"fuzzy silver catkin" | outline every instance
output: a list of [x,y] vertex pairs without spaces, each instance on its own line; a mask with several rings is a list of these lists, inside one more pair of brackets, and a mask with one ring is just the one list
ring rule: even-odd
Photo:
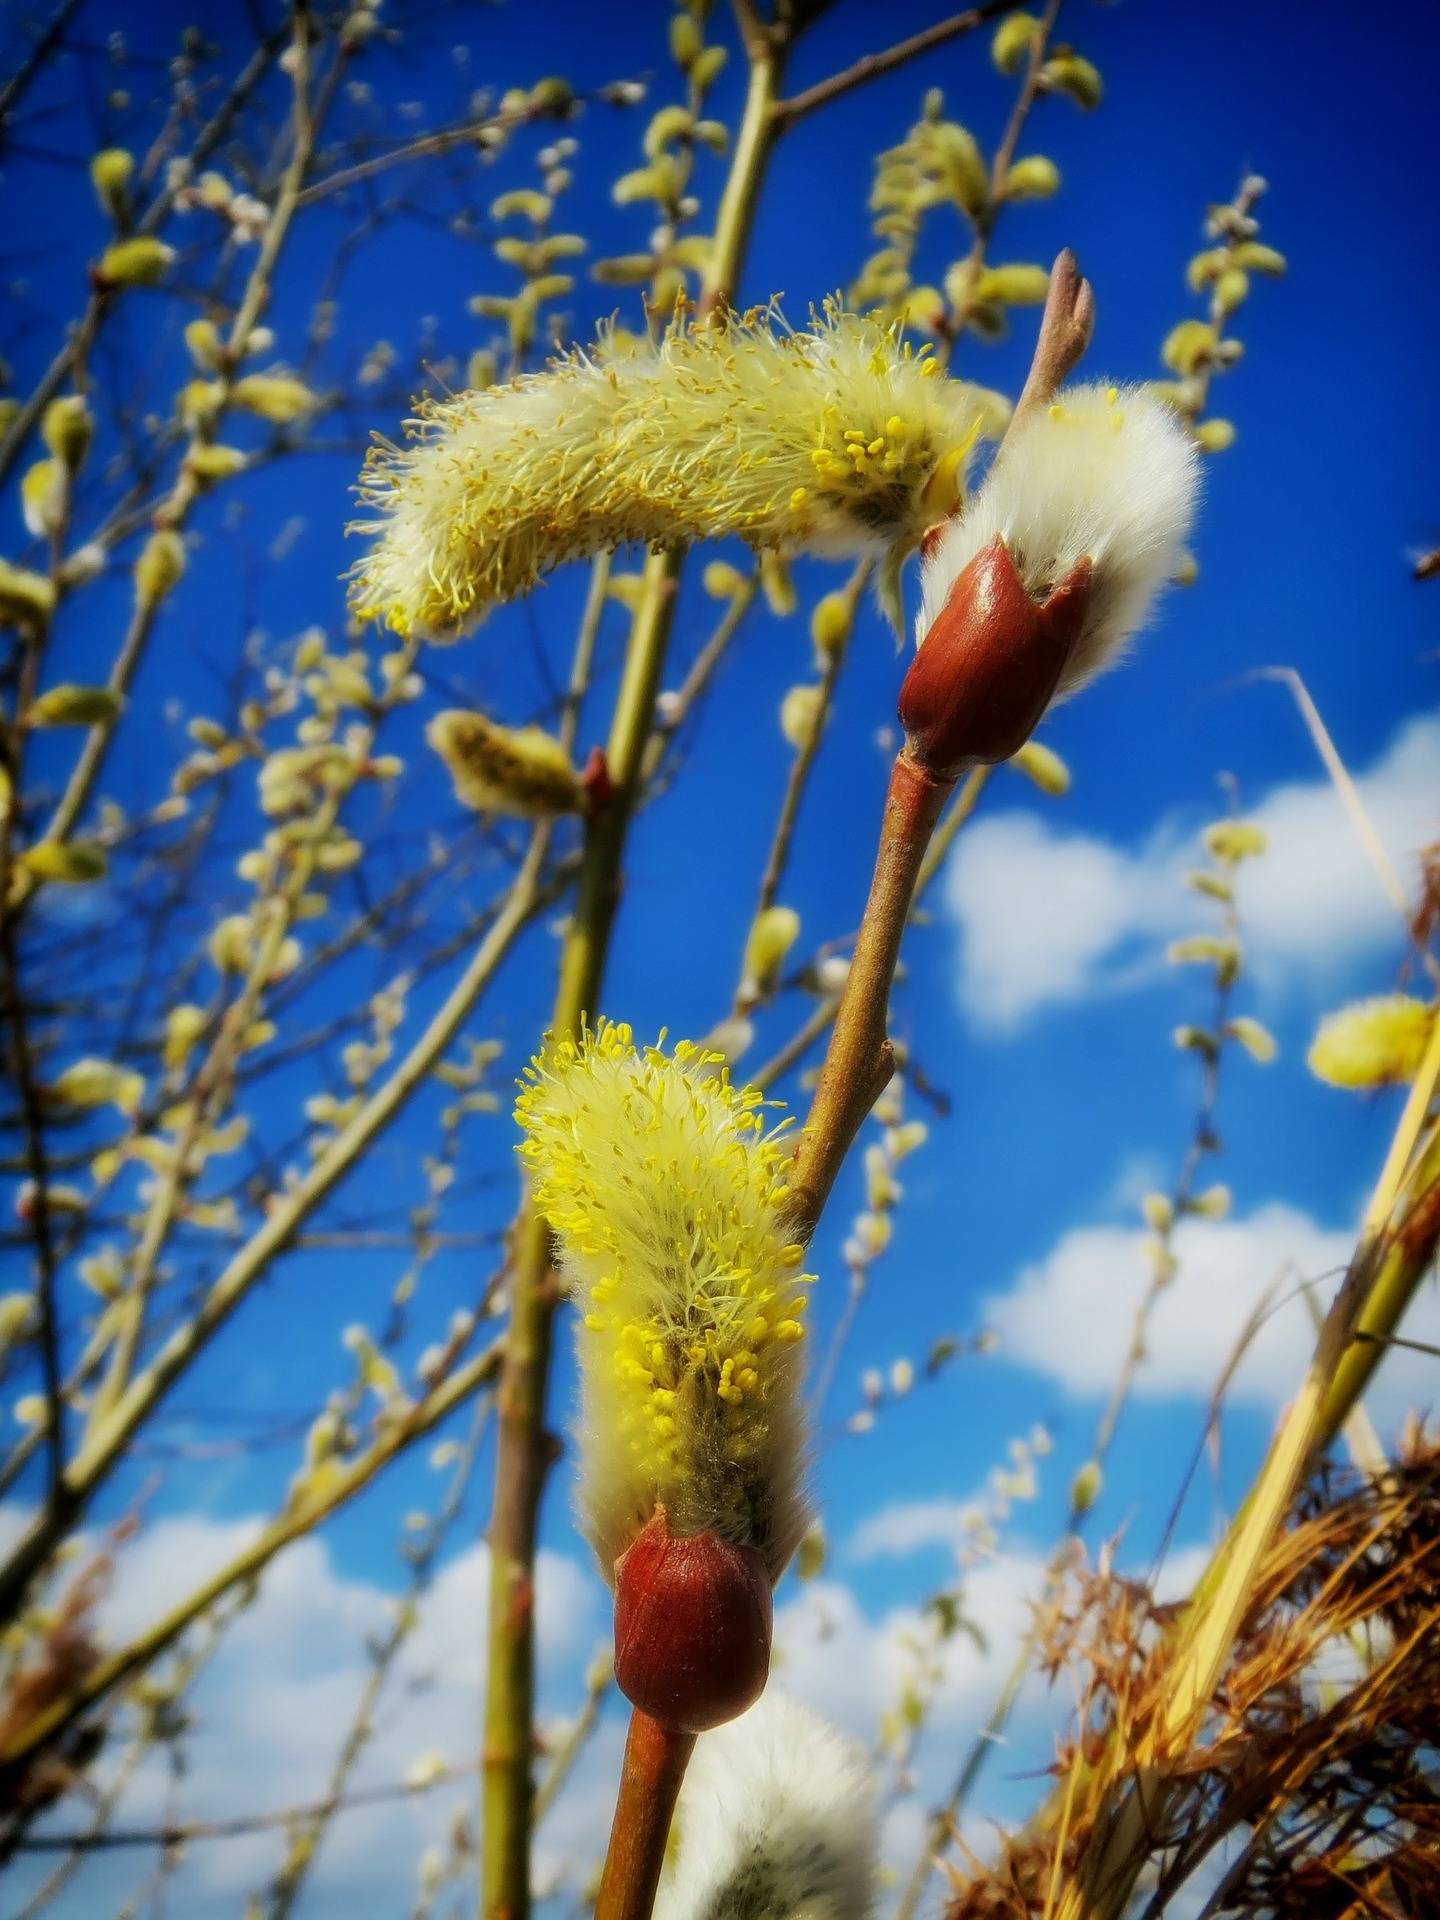
[[868,1920],[874,1908],[879,1833],[874,1790],[861,1750],[819,1717],[772,1686],[752,1709],[728,1725],[701,1736],[688,1772],[677,1815],[679,1844],[674,1869],[661,1889],[654,1920]]
[[1143,390],[1091,384],[1063,390],[1053,404],[1017,422],[984,482],[926,557],[916,636],[921,645],[965,566],[998,537],[1003,539],[1029,593],[1039,602],[1085,558],[1091,562],[1089,601],[1085,622],[1062,675],[1056,699],[1067,697],[1120,658],[1129,639],[1145,623],[1154,595],[1175,570],[1194,514],[1200,466],[1193,442],[1168,406]]

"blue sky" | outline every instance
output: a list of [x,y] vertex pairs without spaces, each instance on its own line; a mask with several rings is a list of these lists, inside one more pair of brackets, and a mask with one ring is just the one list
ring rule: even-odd
[[[1089,368],[1125,380],[1159,374],[1158,342],[1194,305],[1182,278],[1205,212],[1251,168],[1267,176],[1263,233],[1291,262],[1284,280],[1259,282],[1236,324],[1246,355],[1214,396],[1239,433],[1208,467],[1194,587],[1171,595],[1130,665],[1045,726],[1075,781],[1059,802],[1002,773],[908,947],[895,1024],[954,1107],[905,1170],[906,1195],[830,1399],[831,1423],[858,1407],[860,1367],[922,1357],[938,1336],[1000,1325],[1003,1342],[820,1453],[816,1488],[832,1545],[833,1660],[890,1675],[893,1613],[953,1575],[954,1513],[1037,1420],[1054,1434],[1037,1496],[1005,1533],[1009,1562],[977,1582],[1001,1647],[1062,1512],[1142,1281],[1133,1245],[1138,1193],[1168,1182],[1188,1136],[1195,1075],[1168,1035],[1206,1008],[1203,978],[1159,963],[1165,940],[1206,920],[1177,884],[1229,773],[1275,842],[1241,889],[1256,962],[1240,998],[1281,1040],[1276,1066],[1227,1065],[1216,1176],[1234,1189],[1235,1220],[1197,1233],[1108,1475],[1096,1530],[1124,1527],[1137,1564],[1153,1550],[1195,1440],[1211,1378],[1246,1308],[1287,1258],[1307,1277],[1332,1267],[1383,1149],[1392,1110],[1315,1085],[1302,1067],[1316,1015],[1348,994],[1389,988],[1404,948],[1381,891],[1356,851],[1288,697],[1249,673],[1280,662],[1301,670],[1400,863],[1437,832],[1436,593],[1409,580],[1406,550],[1439,540],[1430,141],[1437,16],[1419,0],[1374,19],[1334,3],[1295,12],[1222,0],[1207,8],[1070,1],[1064,26],[1106,78],[1098,114],[1044,102],[1021,147],[1056,159],[1065,183],[1054,201],[1007,212],[991,258],[1043,262],[1068,242],[1096,287],[1099,317]],[[648,1031],[703,1032],[725,1010],[785,768],[776,715],[784,691],[809,671],[804,625],[759,611],[689,738],[686,778],[637,822],[602,1010]],[[121,740],[106,783],[131,808],[159,797],[185,714],[205,711],[249,624],[281,637],[340,620],[352,455],[300,459],[247,484],[241,515],[200,510],[204,562],[177,594],[136,696],[154,720]],[[989,147],[1010,102],[978,36],[872,85],[795,130],[778,150],[741,285],[743,299],[783,298],[792,320],[852,276],[870,247],[865,204],[874,150],[902,135],[930,84]],[[468,10],[469,69],[455,62],[456,21],[428,6],[388,8],[403,45],[364,74],[389,109],[419,100],[430,123],[456,117],[470,85],[523,83],[560,65],[579,88],[649,72],[657,105],[670,87],[657,0],[620,10],[552,0],[538,46],[534,14],[518,5]],[[233,1649],[196,1743],[237,1739],[248,1685],[315,1685],[338,1713],[380,1591],[396,1582],[396,1525],[434,1481],[420,1463],[405,1469],[298,1555],[269,1633]],[[344,1324],[379,1321],[396,1272],[391,1258],[291,1256],[174,1398],[168,1433],[204,1408],[305,1415],[335,1379]],[[853,926],[868,876],[900,663],[869,609],[800,826],[785,896],[813,943]],[[79,153],[135,134],[137,107],[108,119],[70,69],[36,99],[46,112],[2,169],[10,215],[4,267],[51,320],[70,312],[100,231]],[[464,828],[416,738],[423,714],[460,696],[512,717],[534,710],[563,661],[584,586],[574,572],[425,665],[431,691],[404,724],[412,767],[395,805],[409,842]],[[362,253],[342,293],[337,365],[384,337],[410,357],[431,315],[440,350],[464,356],[487,338],[465,301],[497,283],[486,247],[407,220]],[[220,1465],[168,1463],[145,1508],[193,1574],[282,1493],[294,1459],[284,1447]],[[1226,1426],[1218,1482],[1203,1468],[1178,1538],[1194,1550],[1244,1483],[1302,1355],[1304,1315],[1294,1309],[1263,1350]],[[645,115],[596,107],[581,118],[567,217],[601,255],[644,244],[645,211],[611,206],[609,182],[636,159]],[[559,1617],[548,1706],[569,1702],[602,1612],[580,1576],[562,1466],[544,1512]],[[791,92],[937,17],[935,4],[839,2],[794,58]],[[505,1042],[499,1084],[526,1056],[545,1019],[553,936],[532,933],[475,1030]],[[139,299],[114,335],[118,376],[163,397],[185,377],[177,308]],[[295,352],[317,280],[348,221],[336,202],[310,216],[269,311],[281,355]],[[335,1217],[416,1199],[415,1160],[433,1144],[436,1102],[421,1099]],[[500,1226],[514,1198],[507,1126],[475,1128],[451,1227]],[[97,587],[89,620],[59,633],[63,677],[82,679],[108,657],[127,590]],[[822,1338],[843,1296],[840,1246],[861,1196],[852,1172],[816,1242]],[[473,1291],[478,1255],[437,1262],[415,1315],[416,1352]],[[1032,327],[1023,312],[1006,343],[964,346],[958,371],[1013,392],[1027,364]],[[923,1788],[933,1790],[989,1694],[979,1667],[956,1680]],[[169,46],[184,9],[91,7],[93,37],[122,20],[138,54]],[[288,1140],[313,1073],[265,1082],[256,1133]],[[193,1868],[195,1913],[264,1877],[259,1847],[238,1866]],[[680,602],[672,685],[714,621],[695,577]],[[22,392],[53,349],[54,331],[25,327],[4,345]],[[1382,1424],[1434,1386],[1419,1362],[1375,1402]],[[540,137],[519,141],[473,196],[524,182]],[[232,61],[246,34],[245,9],[221,3],[205,22]],[[613,302],[583,277],[573,303],[580,338]],[[756,1061],[804,1012],[794,996],[761,1026]],[[118,1483],[102,1515],[112,1518],[156,1472],[147,1459]],[[927,242],[935,274],[964,247],[940,215]],[[464,1587],[458,1571],[444,1604],[464,1667]],[[879,1679],[839,1689],[858,1723],[884,1691]],[[833,576],[812,562],[796,568],[804,606]],[[1013,1811],[1029,1791],[999,1778],[986,1807]],[[314,1634],[315,1606],[346,1620],[344,1644]],[[732,118],[741,75],[727,72],[711,104]],[[320,1916],[364,1855],[341,1853],[333,1897],[316,1887]],[[483,897],[484,873],[457,881],[451,911]],[[367,959],[340,984],[368,992],[385,970]],[[300,519],[286,564],[266,564],[270,542]],[[141,58],[129,78],[136,103],[159,82]],[[111,940],[124,915],[113,897],[95,910]],[[553,1389],[557,1421],[572,1387],[564,1358]],[[623,631],[617,611],[601,641],[609,663]],[[603,1799],[603,1747],[584,1791]],[[418,1019],[449,977],[416,991]],[[247,1802],[284,1794],[257,1776]],[[21,539],[12,502],[0,548]],[[604,730],[603,690],[583,734]]]

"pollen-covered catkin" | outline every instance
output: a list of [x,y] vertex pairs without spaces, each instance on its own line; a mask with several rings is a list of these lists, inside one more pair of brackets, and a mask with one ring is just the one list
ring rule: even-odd
[[996,430],[993,396],[947,377],[926,347],[914,354],[895,329],[827,306],[806,332],[790,332],[773,309],[672,324],[655,343],[604,333],[592,351],[574,350],[540,374],[419,406],[406,447],[378,444],[368,458],[358,493],[371,515],[352,528],[373,541],[352,572],[352,605],[360,617],[377,617],[401,634],[452,635],[477,621],[491,604],[520,596],[556,564],[633,542],[659,547],[736,533],[757,550],[855,553],[909,548],[958,502],[967,458],[981,430]]
[[731,1084],[722,1056],[687,1043],[636,1050],[629,1027],[602,1022],[576,1039],[551,1039],[525,1074],[516,1115],[526,1137],[518,1149],[534,1181],[534,1200],[559,1240],[564,1271],[575,1293],[582,1397],[579,1500],[582,1522],[605,1575],[660,1506],[674,1535],[713,1533],[759,1552],[773,1581],[783,1568],[807,1524],[802,1484],[806,1452],[801,1387],[804,1315],[810,1281],[787,1215],[789,1151],[766,1121],[762,1094]]

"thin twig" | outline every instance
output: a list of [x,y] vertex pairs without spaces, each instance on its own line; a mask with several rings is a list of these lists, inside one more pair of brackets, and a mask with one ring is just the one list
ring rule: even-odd
[[493,1385],[499,1373],[503,1344],[499,1341],[456,1368],[433,1391],[387,1425],[366,1451],[347,1462],[319,1489],[303,1493],[252,1542],[132,1640],[99,1661],[75,1687],[17,1731],[0,1755],[0,1767],[21,1769],[27,1759],[74,1724],[86,1711],[140,1671],[228,1592],[254,1579],[285,1546],[304,1536],[362,1491],[389,1462],[426,1435],[480,1389]]
[[1014,9],[1020,0],[985,0],[984,4],[968,8],[877,53],[863,56],[849,67],[790,98],[777,102],[771,114],[776,132],[784,132],[808,114],[920,56],[973,31],[990,20]]

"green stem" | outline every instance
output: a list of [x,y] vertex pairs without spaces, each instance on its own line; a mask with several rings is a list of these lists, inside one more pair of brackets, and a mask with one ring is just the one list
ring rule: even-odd
[[[511,1318],[498,1404],[496,1487],[489,1532],[490,1572],[487,1680],[482,1739],[481,1906],[483,1920],[525,1920],[529,1912],[529,1843],[533,1817],[534,1567],[539,1505],[551,1454],[544,1423],[557,1293],[547,1224],[527,1208],[518,1226],[511,1275]],[[606,752],[613,797],[589,822],[572,921],[565,940],[551,1021],[552,1032],[571,1033],[596,1009],[619,894],[622,860],[637,798],[671,628],[683,554],[672,551],[650,556],[632,628]],[[702,310],[727,303],[734,290],[771,142],[771,114],[783,62],[783,49],[769,38],[753,48],[745,108],[719,213]]]

